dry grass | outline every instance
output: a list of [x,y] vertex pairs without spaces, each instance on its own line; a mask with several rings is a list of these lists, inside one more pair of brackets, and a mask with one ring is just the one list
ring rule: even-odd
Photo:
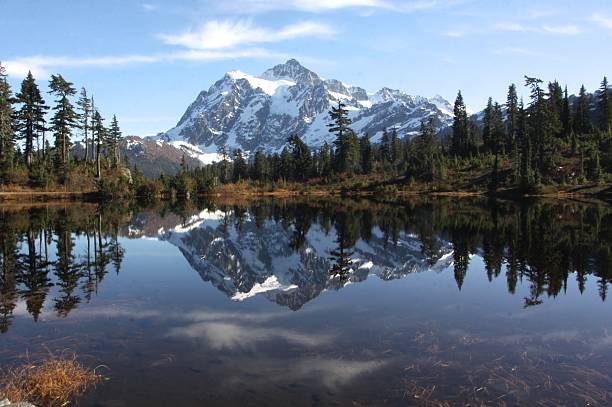
[[88,369],[78,362],[74,354],[69,356],[57,356],[51,355],[38,362],[29,362],[25,365],[3,371],[0,381],[0,399],[7,398],[13,402],[28,402],[43,406],[65,406],[80,396],[84,394],[86,390],[94,386],[102,379],[94,370]]

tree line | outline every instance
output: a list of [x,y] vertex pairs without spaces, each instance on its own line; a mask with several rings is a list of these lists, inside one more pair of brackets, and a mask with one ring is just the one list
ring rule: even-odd
[[524,77],[529,98],[526,102],[518,98],[516,84],[509,85],[505,103],[489,100],[483,112],[469,116],[460,90],[454,103],[453,120],[450,131],[438,130],[433,115],[422,121],[418,135],[400,134],[396,128],[383,130],[380,142],[374,143],[368,134],[358,135],[351,127],[352,123],[346,106],[340,102],[329,111],[329,132],[335,136],[334,142],[313,150],[297,135],[290,136],[285,147],[279,152],[266,153],[261,148],[248,156],[240,148],[229,152],[223,145],[219,149],[221,161],[198,169],[184,169],[174,178],[165,177],[160,188],[180,192],[200,192],[215,185],[248,181],[263,185],[273,185],[284,182],[303,182],[311,180],[326,183],[353,176],[393,177],[403,184],[418,182],[426,185],[447,184],[464,179],[466,185],[477,178],[486,179],[484,186],[495,192],[500,187],[529,191],[544,185],[567,185],[609,181],[612,177],[612,109],[610,102],[612,92],[605,76],[598,91],[590,95],[582,85],[578,96],[572,96],[556,81],[546,84],[538,78]]
[[[0,184],[12,184],[46,188],[56,185],[64,185],[72,183],[80,183],[84,177],[88,184],[94,185],[104,177],[121,166],[119,147],[122,135],[117,118],[113,116],[108,126],[104,124],[104,120],[92,97],[83,86],[78,93],[73,83],[68,81],[60,74],[52,75],[48,85],[50,95],[53,99],[52,106],[48,105],[33,74],[29,72],[22,82],[19,91],[14,94],[8,81],[5,68],[0,64]],[[78,139],[84,151],[78,155],[72,149]]]

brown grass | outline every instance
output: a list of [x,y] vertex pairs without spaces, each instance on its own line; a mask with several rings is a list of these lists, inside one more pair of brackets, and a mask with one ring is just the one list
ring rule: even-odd
[[25,365],[3,371],[0,381],[0,399],[7,398],[13,402],[29,402],[41,406],[65,406],[84,394],[86,390],[94,386],[102,379],[94,370],[88,369],[78,362],[74,354],[69,356],[57,356],[51,355],[38,362],[29,362]]

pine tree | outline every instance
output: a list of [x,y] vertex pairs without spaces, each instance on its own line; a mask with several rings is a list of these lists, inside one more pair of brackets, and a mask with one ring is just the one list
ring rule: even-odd
[[103,147],[103,143],[106,137],[106,129],[103,123],[103,119],[104,120],[98,110],[94,110],[93,113],[91,127],[92,140],[95,144],[94,153],[95,162],[96,166],[96,177],[101,180],[101,151]]
[[394,127],[391,132],[390,149],[390,154],[391,162],[393,166],[395,171],[397,172],[400,161],[402,157],[402,152],[401,143],[398,136],[396,127]]
[[310,175],[311,163],[311,156],[309,147],[296,135],[293,135],[288,138],[288,141],[293,162],[293,172],[292,176],[294,180],[302,181],[308,179]]
[[336,134],[336,138],[334,142],[335,149],[334,158],[334,168],[340,172],[347,172],[352,173],[359,165],[359,158],[354,156],[359,154],[359,146],[356,135],[350,128],[351,121],[348,117],[348,110],[345,109],[346,105],[339,101],[338,107],[332,107],[329,113],[330,118],[333,122],[328,125],[329,131]]
[[588,109],[589,107],[588,96],[585,88],[583,84],[580,89],[578,99],[576,105],[574,120],[574,129],[578,135],[582,137],[587,134],[591,131],[591,125],[588,114]]
[[517,133],[520,150],[520,186],[524,191],[532,186],[531,155],[531,142],[528,131],[527,122],[527,116],[522,99],[519,106],[518,122]]
[[116,116],[117,115],[113,115],[110,126],[107,132],[106,143],[106,147],[112,159],[112,166],[117,167],[120,163],[119,148],[122,138],[122,133],[119,126]]
[[39,89],[31,72],[28,72],[28,74],[22,82],[20,91],[16,96],[17,102],[22,106],[15,112],[15,125],[18,134],[18,138],[24,140],[24,150],[25,162],[28,167],[32,167],[34,147],[34,138],[38,139],[38,135],[45,130],[45,114],[48,106],[46,106]]
[[414,156],[412,159],[415,171],[417,177],[429,182],[433,181],[436,175],[436,166],[439,160],[440,150],[439,142],[436,133],[435,125],[432,117],[431,116],[427,122],[423,121],[421,123],[420,132],[415,141],[415,147]]
[[5,68],[0,63],[0,179],[3,183],[6,179],[6,172],[10,169],[15,151],[15,139],[13,117],[14,113],[13,108],[13,98],[10,86],[8,82]]
[[454,155],[461,156],[466,156],[472,152],[474,148],[473,141],[471,138],[469,127],[469,121],[467,111],[461,91],[459,91],[454,106],[454,116],[452,128],[452,135],[451,150]]
[[77,102],[77,106],[79,107],[79,120],[80,124],[79,126],[83,133],[83,139],[85,146],[85,161],[88,162],[90,153],[89,144],[88,132],[90,128],[90,120],[92,112],[92,100],[89,99],[86,89],[83,86],[81,89],[80,96]]
[[604,77],[601,83],[599,99],[599,103],[598,103],[601,119],[601,129],[609,135],[612,131],[612,108],[610,100],[610,94],[608,82],[607,77]]
[[361,167],[361,172],[364,174],[371,174],[373,167],[373,155],[372,146],[368,134],[366,134],[360,138],[360,145]]
[[517,126],[518,120],[518,100],[516,88],[515,84],[510,84],[508,91],[506,105],[506,143],[506,148],[509,153],[516,153]]
[[484,111],[483,120],[483,124],[482,137],[484,146],[486,150],[492,150],[492,137],[493,129],[492,131],[493,123],[493,119],[494,111],[493,100],[490,96],[488,99],[487,105]]
[[391,161],[390,142],[390,138],[388,133],[387,128],[383,128],[380,145],[380,159],[384,167]]
[[248,174],[247,164],[242,154],[242,150],[238,148],[234,151],[233,158],[234,156],[233,165],[233,182],[239,182],[247,178]]
[[568,94],[567,85],[564,90],[563,104],[562,111],[561,119],[562,129],[563,138],[568,142],[572,137],[572,129],[571,112]]
[[262,150],[258,150],[255,155],[254,159],[253,170],[253,178],[263,184],[267,180],[268,174],[268,164],[267,159],[265,155]]
[[50,93],[56,96],[56,106],[52,109],[56,112],[51,120],[51,127],[55,136],[55,143],[56,155],[59,150],[60,155],[58,162],[64,166],[68,161],[70,149],[70,140],[72,129],[77,126],[77,120],[78,116],[75,111],[69,98],[77,93],[72,83],[65,80],[61,75],[57,75],[52,75],[49,83]]
[[546,100],[544,92],[540,85],[544,82],[539,79],[525,76],[526,86],[530,88],[531,92],[528,113],[529,134],[534,136],[531,139],[531,145],[536,156],[537,167],[533,168],[536,179],[539,182],[543,176],[550,172],[554,166],[555,156],[555,144],[553,140],[553,136],[557,128],[555,123],[555,119],[550,111],[550,107],[549,100]]

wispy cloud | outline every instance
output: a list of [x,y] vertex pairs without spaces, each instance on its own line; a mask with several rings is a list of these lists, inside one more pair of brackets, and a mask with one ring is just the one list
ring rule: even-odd
[[607,29],[612,30],[612,17],[602,13],[595,13],[591,16],[590,20],[596,23],[602,27]]
[[142,6],[145,11],[149,11],[150,12],[159,10],[159,6],[155,4],[147,3],[143,3]]
[[543,31],[553,34],[568,35],[576,35],[582,33],[582,29],[578,26],[569,24],[567,25],[556,25],[544,24],[542,27]]
[[296,10],[308,12],[319,13],[351,8],[368,9],[379,9],[391,11],[408,13],[422,11],[442,7],[452,6],[467,1],[465,0],[413,0],[409,1],[387,0],[236,0],[220,2],[219,6],[222,10],[232,12],[245,14],[278,10]]
[[559,35],[577,35],[583,32],[582,28],[573,24],[544,24],[540,26],[531,25],[527,25],[517,22],[501,22],[494,24],[493,29],[500,31],[504,31],[526,33],[543,33]]
[[311,21],[306,21],[286,26],[276,30],[260,27],[247,20],[231,21],[220,21],[214,20],[205,23],[197,29],[178,34],[160,34],[159,36],[166,44],[182,46],[191,49],[201,50],[234,48],[238,46],[262,43],[280,42],[301,37],[329,37],[337,33],[332,27],[325,24]]
[[62,68],[72,68],[93,67],[97,68],[125,66],[135,64],[149,64],[163,62],[188,61],[213,61],[249,58],[272,59],[284,59],[295,56],[286,54],[274,52],[266,49],[258,48],[248,48],[237,50],[189,50],[151,55],[128,55],[116,56],[90,57],[83,58],[77,57],[37,56],[18,58],[2,61],[9,75],[15,77],[24,77],[28,71],[32,71],[33,75],[38,78],[46,76],[55,69]]
[[523,24],[515,22],[499,22],[494,25],[494,29],[501,31],[520,32],[533,32],[538,30],[533,27],[527,26]]

